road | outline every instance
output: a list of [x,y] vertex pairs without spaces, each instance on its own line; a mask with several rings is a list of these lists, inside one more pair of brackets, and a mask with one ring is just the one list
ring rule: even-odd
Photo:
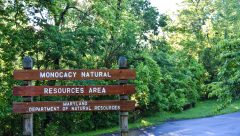
[[[133,130],[132,129],[129,133],[130,136],[240,136],[240,112],[235,112],[237,113],[234,113],[222,115],[212,117],[196,119],[186,120],[174,121],[170,121],[163,124],[157,126],[153,126],[145,128]],[[118,136],[118,134],[106,134],[108,135],[103,135],[106,136]]]

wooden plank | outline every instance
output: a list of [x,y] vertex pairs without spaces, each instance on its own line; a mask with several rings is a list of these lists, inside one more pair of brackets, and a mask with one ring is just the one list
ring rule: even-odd
[[[120,111],[119,114],[119,119],[120,131],[120,135],[123,136],[128,136],[128,112],[122,111]],[[119,67],[119,69],[126,69],[127,67],[127,61],[126,57],[122,57],[124,56],[120,57],[118,61]],[[120,95],[119,98],[120,101],[124,101],[129,99],[128,95]],[[119,85],[123,85],[124,87],[125,83],[126,85],[128,81],[126,80],[119,80]]]
[[77,96],[98,95],[107,95],[126,94],[131,94],[135,93],[135,86],[133,85],[109,85],[107,86],[15,86],[13,89],[13,95],[18,96]]
[[118,70],[120,69],[107,69],[109,70],[103,69],[87,70],[81,69],[83,70],[15,70],[13,74],[15,80],[101,80],[105,79],[110,80],[131,79],[135,79],[136,77],[136,75],[135,70],[124,69]]
[[[33,136],[33,114],[31,113],[27,113],[29,114],[24,114],[23,117],[23,136]],[[31,57],[27,56],[25,56],[23,60],[23,64],[22,62],[23,67],[26,71],[27,68],[28,70],[31,69],[32,71],[33,65],[33,61]],[[33,97],[26,96],[28,97],[23,97],[23,101],[26,102],[33,102]],[[32,85],[32,81],[25,81],[23,82],[24,84],[22,85],[26,86],[30,86]]]
[[47,112],[70,112],[89,111],[130,111],[134,109],[135,107],[135,101],[129,101],[109,100],[96,100],[94,101],[75,101],[55,102],[17,102],[13,103],[13,112],[18,113],[28,113]]

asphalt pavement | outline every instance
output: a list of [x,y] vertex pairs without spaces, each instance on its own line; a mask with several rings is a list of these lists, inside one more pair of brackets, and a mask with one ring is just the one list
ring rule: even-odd
[[[129,136],[240,136],[240,112],[235,112],[237,113],[234,113],[222,115],[211,117],[197,119],[193,119],[176,121],[169,121],[164,123],[160,125],[144,128],[132,130],[129,131]],[[107,135],[102,135],[105,136],[119,136],[119,134],[105,134]]]

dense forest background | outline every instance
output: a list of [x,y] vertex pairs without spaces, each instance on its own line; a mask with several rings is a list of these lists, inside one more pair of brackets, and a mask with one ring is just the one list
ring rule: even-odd
[[[117,61],[119,56],[127,56],[129,68],[137,70],[137,80],[129,82],[136,85],[136,94],[132,95],[131,99],[137,101],[137,109],[131,113],[130,118],[132,122],[142,116],[161,111],[179,112],[194,105],[198,101],[209,99],[214,99],[219,103],[216,111],[223,109],[230,103],[239,98],[240,94],[240,5],[239,0],[183,0],[182,8],[174,19],[168,15],[159,13],[157,9],[151,5],[148,0],[60,0],[0,0],[0,135],[22,135],[22,117],[17,114],[12,113],[12,101],[21,101],[21,98],[12,96],[12,87],[23,83],[13,80],[12,74],[14,69],[22,69],[22,60],[24,56],[31,56],[34,61],[34,69],[85,69],[118,68]],[[34,114],[34,135],[61,135],[65,133],[73,133],[118,125],[118,113],[96,112],[81,112],[77,113],[44,113]],[[33,85],[77,85],[100,84],[111,84],[115,82],[103,81],[37,81]],[[35,97],[34,101],[101,99],[117,99],[113,96],[105,96],[101,97]]]

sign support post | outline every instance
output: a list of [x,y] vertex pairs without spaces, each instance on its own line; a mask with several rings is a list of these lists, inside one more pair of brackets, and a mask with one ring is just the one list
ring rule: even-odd
[[[29,114],[24,114],[23,117],[23,135],[26,136],[33,136],[33,113],[27,113]],[[33,66],[33,62],[31,58],[32,57],[27,56],[25,58],[24,56],[23,62],[23,66],[24,70],[32,70]],[[33,97],[29,96],[23,96],[23,101],[26,102],[31,102],[33,101]],[[32,81],[30,80],[25,80],[24,82],[24,86],[30,86],[32,85]]]
[[[119,119],[120,131],[120,135],[123,136],[128,136],[128,112],[124,112],[120,111],[119,114]],[[118,62],[119,66],[119,69],[126,69],[127,67],[127,61],[126,57],[120,57]],[[124,101],[124,100],[128,100],[129,99],[128,95],[124,94],[126,95],[120,95],[119,99]],[[126,85],[128,80],[119,80],[119,85]]]

